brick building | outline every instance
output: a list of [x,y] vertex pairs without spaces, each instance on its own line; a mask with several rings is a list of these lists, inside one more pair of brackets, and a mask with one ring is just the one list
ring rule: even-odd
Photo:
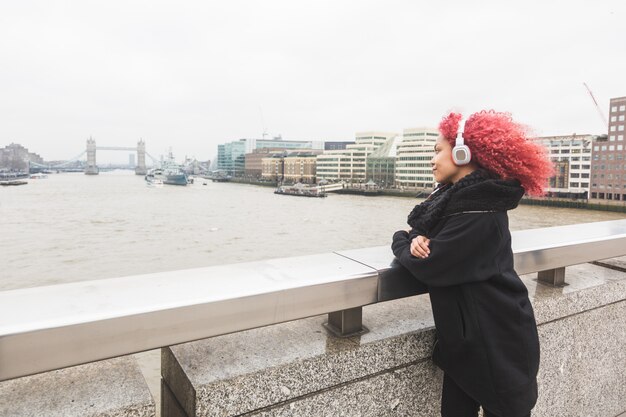
[[626,202],[626,143],[624,139],[626,122],[626,97],[619,97],[610,99],[609,112],[609,128],[607,136],[598,137],[593,143],[593,152],[591,176],[591,199]]

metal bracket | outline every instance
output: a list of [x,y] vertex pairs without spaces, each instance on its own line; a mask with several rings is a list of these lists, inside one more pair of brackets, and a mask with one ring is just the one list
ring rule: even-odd
[[328,313],[328,322],[325,322],[323,325],[330,333],[337,337],[345,338],[364,334],[370,331],[366,327],[362,325],[362,306],[349,309]]
[[560,268],[552,269],[538,272],[537,279],[538,282],[556,287],[563,287],[569,285],[565,281],[565,266]]

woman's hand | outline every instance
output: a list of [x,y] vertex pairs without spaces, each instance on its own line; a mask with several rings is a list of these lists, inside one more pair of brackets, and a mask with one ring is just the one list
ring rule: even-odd
[[411,243],[410,251],[413,256],[419,258],[427,258],[430,252],[429,246],[430,240],[424,236],[419,235],[413,239]]

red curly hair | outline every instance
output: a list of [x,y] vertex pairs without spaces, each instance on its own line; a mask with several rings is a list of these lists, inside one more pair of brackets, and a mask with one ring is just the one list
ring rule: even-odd
[[[465,143],[470,149],[473,161],[486,170],[504,179],[517,179],[528,195],[539,196],[544,194],[544,188],[553,172],[553,166],[547,155],[547,151],[543,146],[528,139],[526,127],[513,121],[510,114],[489,110],[472,114],[467,120],[464,129],[463,137]],[[454,147],[457,133],[462,115],[458,113],[450,113],[441,120],[439,127],[440,134]]]

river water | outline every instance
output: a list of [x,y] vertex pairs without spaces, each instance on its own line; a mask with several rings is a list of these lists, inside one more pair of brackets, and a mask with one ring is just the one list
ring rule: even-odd
[[[25,186],[0,188],[0,291],[28,287],[249,261],[390,244],[392,233],[406,227],[406,216],[419,200],[399,197],[370,197],[332,194],[326,199],[303,198],[275,195],[272,188],[232,183],[213,183],[200,180],[188,187],[166,186],[159,188],[148,188],[143,178],[128,171],[113,171],[94,176],[79,174],[56,174],[42,180],[32,180]],[[573,209],[521,206],[510,212],[511,229],[515,230],[625,218],[625,214]],[[159,351],[136,355],[158,405],[159,387]]]
[[[406,216],[419,200],[399,197],[371,197],[332,194],[326,199],[303,198],[275,195],[272,188],[232,183],[216,183],[200,180],[188,187],[166,186],[159,188],[148,188],[143,178],[128,171],[115,171],[89,177],[80,173],[50,175],[48,179],[32,180],[25,186],[0,188],[0,290],[207,266],[389,244],[393,232],[406,227]],[[573,209],[521,206],[510,212],[512,230],[625,218],[625,214]]]

